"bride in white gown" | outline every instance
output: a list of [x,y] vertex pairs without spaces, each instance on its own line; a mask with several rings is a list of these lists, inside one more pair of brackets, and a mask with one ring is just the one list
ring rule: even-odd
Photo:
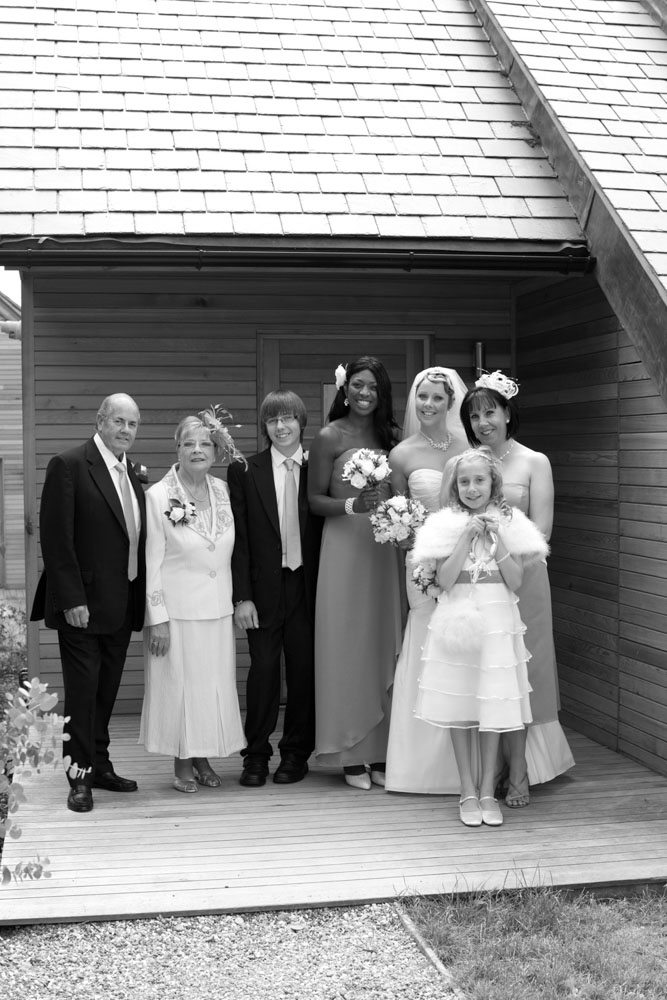
[[[423,647],[435,601],[421,592],[411,581],[412,561],[410,551],[406,556],[406,586],[410,610],[395,673],[385,779],[387,791],[452,795],[459,792],[459,777],[449,730],[430,725],[414,716]],[[402,440],[390,453],[389,461],[392,471],[392,484],[395,493],[407,493],[422,503],[429,513],[438,509],[443,470],[448,460],[469,447],[459,416],[460,403],[468,390],[454,369],[435,366],[419,373],[414,379],[407,403]]]

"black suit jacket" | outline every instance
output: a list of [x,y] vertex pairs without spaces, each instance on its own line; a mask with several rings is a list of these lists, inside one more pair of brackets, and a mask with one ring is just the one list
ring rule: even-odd
[[[235,543],[232,558],[233,598],[235,603],[242,600],[253,600],[257,609],[260,627],[269,625],[278,609],[282,576],[282,545],[270,447],[249,458],[247,470],[241,463],[231,463],[227,478],[235,524]],[[307,609],[313,617],[314,611],[319,553],[323,520],[310,512],[307,496],[307,463],[303,462],[300,473],[298,504]]]
[[[45,619],[47,626],[58,630],[80,632],[65,621],[64,610],[87,604],[90,616],[87,632],[93,634],[112,634],[122,627],[127,609],[129,582],[127,578],[129,542],[121,503],[102,455],[92,438],[83,444],[53,458],[48,465],[40,506],[40,536],[44,567],[36,592],[31,615],[32,620]],[[146,514],[144,492],[129,460],[127,464],[129,481],[138,501],[141,514],[141,529],[138,542],[138,576],[133,589],[133,630],[143,627],[145,600],[145,560]]]

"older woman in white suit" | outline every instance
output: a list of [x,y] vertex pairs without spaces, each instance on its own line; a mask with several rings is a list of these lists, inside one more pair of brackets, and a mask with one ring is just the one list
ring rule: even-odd
[[145,644],[146,686],[139,737],[149,751],[174,757],[173,787],[180,792],[195,793],[201,785],[217,788],[222,782],[209,763],[209,757],[226,757],[240,750],[245,744],[236,688],[231,566],[234,537],[234,525],[226,482],[208,474],[215,460],[243,460],[222,420],[229,415],[218,408],[183,418],[175,432],[178,462],[147,493],[147,586]]

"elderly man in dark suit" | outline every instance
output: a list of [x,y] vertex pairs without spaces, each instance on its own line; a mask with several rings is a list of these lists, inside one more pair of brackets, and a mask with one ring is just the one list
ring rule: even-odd
[[33,621],[44,618],[47,626],[58,630],[65,694],[64,713],[71,718],[65,727],[70,739],[64,745],[70,790],[66,805],[75,812],[89,812],[93,807],[92,787],[125,793],[137,790],[137,782],[116,775],[109,757],[109,722],[117,694],[132,631],[142,629],[145,603],[145,502],[142,487],[126,454],[135,440],[140,418],[138,407],[130,396],[118,393],[105,398],[97,415],[95,435],[83,444],[54,457],[48,465],[40,506],[40,535],[44,569],[38,585],[31,616]]
[[283,732],[279,745],[281,761],[272,779],[279,784],[303,780],[308,770],[307,761],[314,747],[314,675],[313,662],[315,593],[322,521],[310,513],[307,498],[307,465],[301,442],[308,415],[298,394],[283,390],[269,393],[260,407],[260,428],[270,447],[248,459],[247,470],[239,464],[229,466],[228,483],[236,533],[232,562],[233,590],[236,624],[247,630],[251,662],[247,683],[246,740],[241,785],[254,788],[265,784],[272,750],[270,738],[276,726],[279,712],[281,652],[284,656],[287,694]]

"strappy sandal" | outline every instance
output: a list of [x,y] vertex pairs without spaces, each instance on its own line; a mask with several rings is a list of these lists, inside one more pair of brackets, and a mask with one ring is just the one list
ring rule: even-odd
[[192,779],[185,779],[175,776],[173,780],[173,786],[175,790],[184,793],[195,793],[199,790],[196,781]]
[[193,764],[193,769],[194,777],[197,783],[205,787],[216,788],[221,786],[222,782],[221,778],[213,770],[210,765],[200,766]]
[[530,802],[530,797],[528,777],[526,772],[519,782],[513,783],[510,779],[505,797],[505,804],[510,808],[522,808],[528,806]]

